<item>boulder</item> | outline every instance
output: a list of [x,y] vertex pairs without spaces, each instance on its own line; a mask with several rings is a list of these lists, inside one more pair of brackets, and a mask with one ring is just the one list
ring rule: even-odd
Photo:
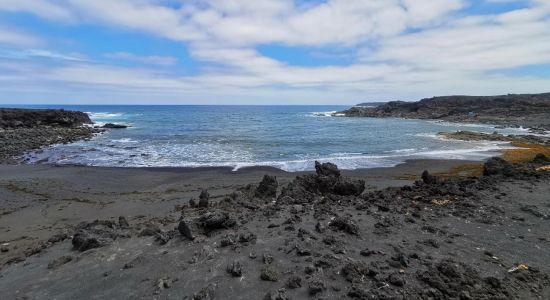
[[354,235],[359,235],[359,228],[354,221],[349,218],[343,217],[336,217],[330,222],[329,226],[334,229],[346,232],[346,233]]
[[120,237],[126,237],[127,235],[119,231],[116,224],[111,221],[103,221],[97,220],[90,223],[82,223],[78,225],[75,234],[73,235],[72,244],[74,249],[80,251],[85,251],[93,248],[97,248],[112,243],[112,241]]
[[511,176],[513,173],[512,167],[510,163],[499,157],[492,157],[484,164],[483,173],[484,176],[493,176],[498,175]]
[[320,176],[331,176],[338,177],[340,176],[340,172],[337,166],[336,165],[329,162],[325,163],[321,163],[317,161],[315,161],[315,166],[316,174]]
[[264,199],[277,197],[276,196],[277,188],[278,188],[278,184],[277,180],[275,176],[265,175],[264,176],[258,187],[255,192],[255,197]]
[[178,225],[178,230],[182,236],[183,236],[190,240],[194,240],[194,237],[189,227],[186,222],[182,220]]
[[210,196],[207,190],[206,189],[202,189],[200,194],[199,199],[198,207],[200,207],[205,208],[209,206],[209,198]]
[[539,164],[543,164],[550,163],[550,159],[545,155],[541,153],[538,153],[533,160],[533,162]]
[[228,213],[224,212],[209,212],[202,215],[199,219],[199,226],[200,226],[207,230],[224,229],[234,227],[236,224],[236,220],[229,215]]
[[432,175],[426,170],[422,173],[421,178],[424,183],[429,185],[437,183],[438,181],[437,177]]

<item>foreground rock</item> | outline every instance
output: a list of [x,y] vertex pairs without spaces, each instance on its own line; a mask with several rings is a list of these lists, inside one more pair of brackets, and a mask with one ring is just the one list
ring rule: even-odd
[[[315,173],[302,175],[282,187],[280,195],[274,188],[273,178],[264,178],[263,183],[244,186],[224,197],[210,197],[207,207],[189,206],[182,199],[173,200],[182,203],[172,212],[160,216],[148,202],[153,216],[137,216],[121,221],[98,221],[77,226],[73,237],[74,251],[70,241],[62,241],[26,258],[24,262],[11,262],[1,270],[0,289],[6,299],[21,298],[72,299],[82,297],[84,291],[107,298],[210,299],[514,299],[550,299],[550,252],[548,196],[550,183],[550,172],[545,170],[549,158],[538,154],[534,160],[523,164],[514,164],[496,158],[486,161],[484,177],[445,179],[427,171],[409,186],[364,191],[364,182],[344,177],[335,165],[317,163]],[[257,197],[257,186],[269,187],[268,198]],[[159,232],[171,238],[161,243],[155,243]],[[277,202],[269,201],[274,191]],[[139,230],[148,234],[130,234]]]
[[550,131],[550,93],[543,94],[529,94],[493,96],[453,96],[435,97],[414,102],[394,101],[373,107],[357,106],[336,114],[351,117],[373,117],[380,118],[391,117],[421,119],[437,119],[455,122],[484,123],[518,127],[521,126],[539,131]]
[[316,174],[299,176],[292,182],[282,189],[282,191],[278,198],[277,202],[287,204],[300,204],[309,202],[318,197],[324,194],[333,194],[341,196],[358,196],[365,190],[365,182],[362,180],[355,180],[342,177],[337,167],[331,163],[323,163],[315,162]]

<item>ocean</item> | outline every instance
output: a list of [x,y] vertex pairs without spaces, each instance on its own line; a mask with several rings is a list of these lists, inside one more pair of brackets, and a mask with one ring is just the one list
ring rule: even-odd
[[94,122],[100,125],[109,122],[127,124],[131,128],[111,130],[90,140],[64,145],[56,145],[27,155],[28,163],[74,164],[96,166],[129,167],[193,167],[222,166],[237,169],[250,166],[271,166],[288,171],[313,170],[315,160],[333,162],[343,169],[390,167],[409,159],[430,158],[480,160],[497,154],[498,150],[508,147],[505,143],[491,142],[470,142],[446,140],[436,136],[437,132],[450,132],[458,130],[466,130],[483,132],[524,133],[523,129],[499,129],[489,125],[461,124],[424,120],[385,119],[333,117],[329,113],[344,110],[347,106],[187,106],[23,106],[39,108],[61,108],[88,112]]

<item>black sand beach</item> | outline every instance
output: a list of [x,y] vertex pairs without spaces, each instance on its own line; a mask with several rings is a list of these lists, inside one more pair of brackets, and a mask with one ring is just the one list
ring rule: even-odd
[[[518,143],[518,149],[505,152],[502,157],[482,162],[451,160],[413,160],[391,168],[341,171],[333,164],[317,164],[315,172],[290,173],[267,167],[245,168],[235,172],[228,168],[113,168],[43,165],[0,165],[0,288],[7,299],[353,299],[550,299],[549,237],[550,203],[550,160],[548,154],[547,140],[490,135],[490,138]],[[483,138],[462,131],[447,138]]]

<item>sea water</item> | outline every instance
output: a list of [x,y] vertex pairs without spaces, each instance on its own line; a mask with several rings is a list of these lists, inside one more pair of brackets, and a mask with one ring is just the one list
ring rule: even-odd
[[129,167],[190,167],[223,166],[237,169],[249,166],[272,166],[288,171],[313,170],[315,160],[333,162],[343,169],[390,167],[409,159],[428,158],[480,160],[496,154],[498,150],[509,147],[507,143],[454,141],[438,137],[436,133],[463,130],[484,132],[519,133],[522,129],[498,129],[490,125],[460,124],[426,120],[387,119],[334,117],[331,113],[347,109],[345,106],[186,106],[32,106],[40,108],[61,108],[87,112],[98,126],[109,122],[130,125],[129,129],[112,129],[90,140],[64,145],[56,145],[28,154],[28,162],[33,163],[70,164],[98,166]]

